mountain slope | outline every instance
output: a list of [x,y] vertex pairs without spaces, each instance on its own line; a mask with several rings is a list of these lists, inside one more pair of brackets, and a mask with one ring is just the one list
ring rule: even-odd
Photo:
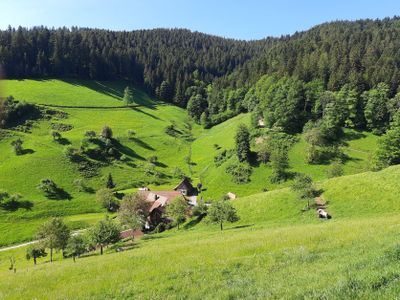
[[[252,196],[233,201],[241,218],[240,223],[226,226],[224,231],[219,231],[218,226],[201,224],[189,230],[171,231],[144,239],[134,249],[124,252],[78,259],[75,264],[70,259],[48,264],[41,264],[36,267],[21,267],[13,277],[8,271],[0,271],[0,286],[1,296],[6,299],[30,298],[55,299],[61,296],[75,299],[116,297],[131,298],[175,299],[177,295],[194,299],[233,298],[301,298],[314,299],[327,298],[332,299],[355,298],[363,299],[382,298],[394,298],[399,292],[398,280],[400,276],[398,256],[398,218],[400,214],[400,205],[385,196],[399,193],[400,167],[393,167],[377,173],[366,173],[334,179],[321,183],[321,187],[325,190],[324,197],[330,201],[328,209],[333,215],[333,220],[325,221],[317,219],[314,211],[300,213],[304,203],[300,202],[288,188]],[[368,195],[369,208],[359,211],[359,207],[367,205],[364,197]],[[378,193],[369,193],[378,186]],[[348,207],[349,200],[356,206]],[[24,291],[18,288],[23,283]]]

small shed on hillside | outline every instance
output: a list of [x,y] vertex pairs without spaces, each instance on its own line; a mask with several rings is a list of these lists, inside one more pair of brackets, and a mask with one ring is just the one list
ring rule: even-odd
[[226,195],[229,200],[233,200],[237,198],[236,194],[232,193],[233,192],[228,192]]
[[258,126],[261,127],[265,127],[265,123],[263,119],[261,118],[259,119],[258,120]]

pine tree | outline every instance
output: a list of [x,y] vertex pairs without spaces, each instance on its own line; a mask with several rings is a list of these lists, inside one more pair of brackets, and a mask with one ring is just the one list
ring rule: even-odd
[[133,103],[133,93],[129,86],[127,86],[124,90],[124,94],[123,99],[125,104],[128,105]]
[[244,162],[249,161],[250,155],[250,135],[247,126],[243,124],[240,124],[237,130],[235,138],[236,149],[236,153],[238,158],[240,162]]
[[113,178],[111,174],[112,173],[109,173],[106,184],[106,188],[108,189],[112,189],[115,188],[116,185],[114,183]]

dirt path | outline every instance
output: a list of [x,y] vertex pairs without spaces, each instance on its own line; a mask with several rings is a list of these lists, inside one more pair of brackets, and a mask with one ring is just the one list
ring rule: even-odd
[[[3,247],[5,248],[0,248],[0,252],[11,250],[27,246],[34,244],[39,242],[39,240],[35,240],[33,241],[27,242],[11,246]],[[121,238],[126,238],[131,236],[131,230],[123,230],[125,231],[121,231]],[[140,231],[135,231],[134,235],[136,239],[137,238],[143,236],[143,232],[139,230]],[[78,234],[86,230],[87,229],[83,229],[83,230],[74,231],[72,234],[73,236]]]

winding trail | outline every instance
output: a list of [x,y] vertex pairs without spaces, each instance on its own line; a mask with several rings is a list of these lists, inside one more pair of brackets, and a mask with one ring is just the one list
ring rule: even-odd
[[[6,247],[0,248],[0,252],[11,250],[27,246],[34,244],[39,242],[39,240],[35,240],[33,241],[27,242]],[[131,230],[125,230],[120,232],[121,236],[121,238],[126,238],[131,236]],[[142,236],[144,234],[140,231],[135,231],[135,238],[138,237]],[[86,229],[81,229],[83,230],[78,230],[73,232],[72,235],[73,236],[85,231]]]

